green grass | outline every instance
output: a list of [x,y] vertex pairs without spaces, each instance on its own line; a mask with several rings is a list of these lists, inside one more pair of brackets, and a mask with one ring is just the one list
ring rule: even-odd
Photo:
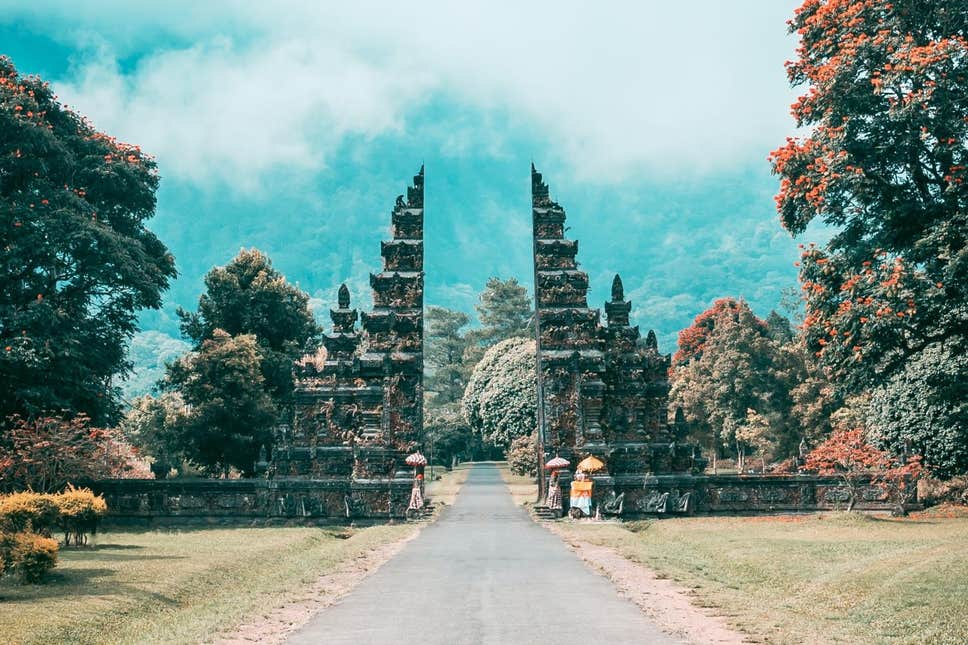
[[341,562],[360,556],[379,545],[402,538],[416,529],[411,525],[387,525],[362,529],[278,528],[251,528],[101,533],[94,548],[62,549],[58,564],[45,585],[21,586],[8,579],[0,583],[0,641],[7,643],[197,643],[240,623],[247,617],[283,604]]
[[[472,463],[457,464],[451,471],[436,465],[432,470],[428,467],[426,471],[427,480],[425,486],[426,494],[433,503],[442,503],[448,505],[453,505],[457,494],[466,480],[473,465]],[[440,477],[438,480],[433,477]]]
[[564,523],[560,525],[566,536],[611,546],[627,558],[643,564],[693,590],[699,604],[717,608],[730,622],[759,640],[774,643],[968,643],[968,518],[926,517],[900,520],[852,514],[731,518],[686,518],[621,524]]
[[501,475],[516,505],[533,504],[537,497],[537,485],[535,477],[531,476],[524,476],[513,474],[510,470],[506,462],[498,462]]

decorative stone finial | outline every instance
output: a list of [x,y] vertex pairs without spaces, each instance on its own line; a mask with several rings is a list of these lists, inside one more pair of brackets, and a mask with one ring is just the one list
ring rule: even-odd
[[620,275],[616,274],[613,280],[611,288],[611,297],[613,302],[624,301],[624,287]]
[[347,287],[344,282],[339,288],[338,293],[338,307],[341,309],[345,309],[349,308],[350,302],[350,295],[349,291]]
[[645,344],[646,348],[658,351],[658,346],[656,334],[653,330],[649,330],[648,335],[647,333]]

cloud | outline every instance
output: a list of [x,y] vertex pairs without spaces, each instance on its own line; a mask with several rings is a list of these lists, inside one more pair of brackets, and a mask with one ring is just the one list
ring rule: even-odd
[[[716,1],[685,3],[633,2],[595,6],[584,3],[320,3],[305,1],[245,3],[226,0],[201,3],[174,2],[147,10],[120,2],[88,2],[80,13],[71,2],[49,2],[5,9],[8,18],[85,49],[72,72],[56,84],[62,96],[102,127],[159,155],[165,174],[207,185],[216,179],[254,191],[274,168],[313,173],[326,167],[348,137],[368,138],[433,124],[452,135],[441,140],[444,155],[464,154],[475,139],[466,132],[477,123],[482,130],[501,126],[487,117],[495,112],[513,116],[510,126],[529,128],[547,147],[545,152],[585,181],[619,182],[647,173],[667,175],[721,170],[742,162],[759,161],[793,127],[786,112],[791,97],[781,65],[794,46],[783,25],[796,2]],[[428,116],[420,108],[436,97],[464,106],[463,114]],[[503,141],[488,152],[507,155],[509,143]]]

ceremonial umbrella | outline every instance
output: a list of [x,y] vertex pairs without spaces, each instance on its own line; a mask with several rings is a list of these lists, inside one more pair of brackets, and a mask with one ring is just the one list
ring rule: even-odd
[[605,464],[600,460],[594,456],[589,456],[580,462],[577,467],[577,470],[582,472],[591,473],[599,471],[605,468]]
[[545,469],[552,470],[556,470],[566,468],[570,465],[569,461],[563,458],[557,456],[549,460],[545,465]]
[[405,462],[408,465],[415,468],[420,467],[426,466],[428,462],[426,458],[419,452],[416,452],[406,457]]

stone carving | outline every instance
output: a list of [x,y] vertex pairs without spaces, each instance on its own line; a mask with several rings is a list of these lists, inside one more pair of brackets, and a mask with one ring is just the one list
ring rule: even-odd
[[722,488],[716,490],[716,496],[721,503],[740,503],[749,501],[750,496],[748,491],[738,488]]
[[343,498],[345,517],[351,519],[353,518],[366,517],[367,513],[367,508],[365,502],[358,497],[346,494]]
[[826,502],[835,503],[845,503],[849,501],[851,496],[850,490],[842,487],[836,488],[829,488],[825,490],[823,498]]
[[787,501],[790,496],[790,491],[784,488],[775,488],[777,487],[767,488],[763,487],[758,490],[758,495],[760,500],[766,502],[774,503]]
[[666,513],[669,496],[669,492],[654,491],[650,491],[646,496],[642,498],[638,506],[639,511],[645,513]]
[[623,513],[625,493],[624,492],[617,495],[614,490],[610,491],[608,499],[604,500],[601,505],[602,513],[608,516],[619,516]]

